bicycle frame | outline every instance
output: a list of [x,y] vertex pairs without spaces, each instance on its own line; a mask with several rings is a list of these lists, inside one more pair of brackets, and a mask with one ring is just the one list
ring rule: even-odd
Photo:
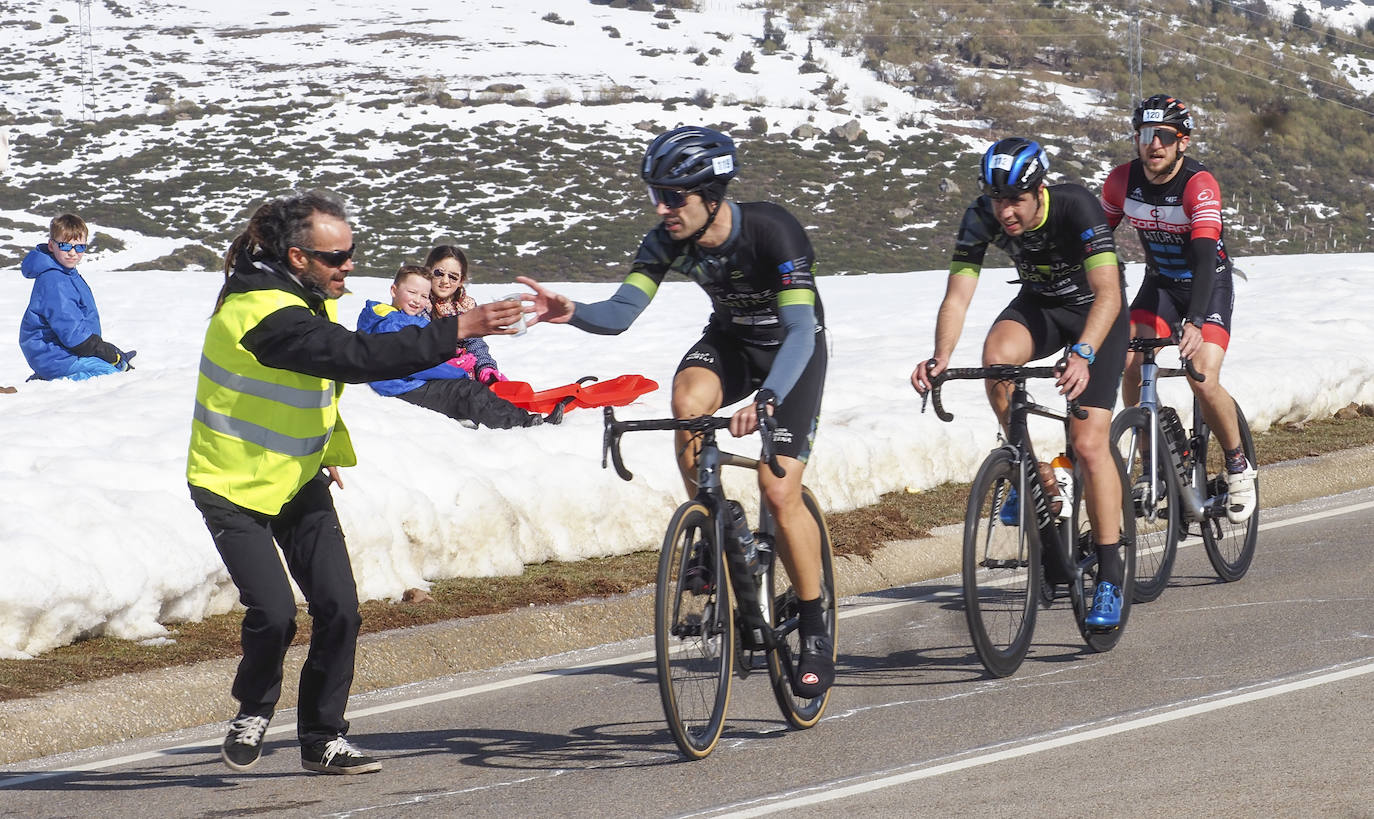
[[[1071,518],[1063,524],[1049,510],[1049,500],[1039,479],[1038,462],[1029,433],[1028,422],[1030,415],[1060,421],[1064,425],[1066,453],[1070,459],[1076,461],[1071,444],[1069,425],[1070,417],[1086,418],[1086,413],[1073,402],[1069,402],[1066,410],[1060,410],[1032,401],[1025,383],[1029,378],[1053,378],[1059,375],[1053,367],[1030,367],[1007,365],[992,365],[984,368],[957,368],[944,371],[940,376],[941,381],[957,379],[988,379],[1012,382],[1013,387],[1008,409],[1008,430],[1002,446],[1018,466],[1018,495],[1022,498],[1030,498],[1035,511],[1042,561],[1048,547],[1057,563],[1059,571],[1074,580],[1079,580],[1083,571],[1095,564],[1096,557],[1093,553],[1081,563],[1076,557],[1072,545],[1074,523]],[[937,387],[930,395],[937,415],[943,421],[952,420],[953,416],[944,410]]]
[[[1164,434],[1159,418],[1160,403],[1157,382],[1160,377],[1187,375],[1200,383],[1205,377],[1186,359],[1184,368],[1161,368],[1156,361],[1157,349],[1176,344],[1175,338],[1160,339],[1133,339],[1131,349],[1142,353],[1140,398],[1137,406],[1146,411],[1150,419],[1150,433],[1152,440],[1145,442],[1142,452],[1154,453],[1159,451],[1154,445]],[[1179,478],[1179,499],[1184,516],[1189,523],[1204,523],[1212,513],[1206,493],[1206,466],[1194,458],[1191,465],[1184,464],[1175,446],[1166,446],[1171,467]],[[1205,440],[1209,431],[1202,417],[1199,401],[1193,397],[1193,430],[1186,440],[1187,452],[1197,453],[1200,440]],[[1151,481],[1146,499],[1151,507],[1157,502],[1155,481]]]
[[[760,593],[762,584],[744,569],[744,555],[737,538],[731,537],[726,527],[728,499],[725,494],[721,477],[721,467],[730,466],[757,471],[761,463],[768,463],[773,472],[781,477],[781,470],[771,452],[770,435],[764,434],[764,453],[761,459],[750,458],[720,449],[716,440],[716,430],[728,427],[729,419],[710,416],[678,421],[616,421],[611,407],[604,407],[603,467],[609,452],[619,476],[628,481],[633,478],[620,457],[619,436],[626,431],[684,429],[701,435],[697,456],[696,491],[694,498],[710,511],[716,543],[722,544],[731,563],[730,584],[738,615],[746,626],[739,634],[752,640],[743,647],[754,651],[782,651],[790,664],[791,656],[784,638],[799,626],[797,618],[792,617],[775,627],[770,625],[772,601]],[[769,562],[767,572],[778,568],[772,549],[775,535],[771,513],[766,503],[760,503],[759,529],[768,539]]]

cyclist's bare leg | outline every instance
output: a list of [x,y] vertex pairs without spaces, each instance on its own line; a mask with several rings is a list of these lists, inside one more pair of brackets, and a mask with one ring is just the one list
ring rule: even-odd
[[1216,434],[1224,449],[1230,451],[1242,446],[1234,400],[1221,384],[1219,376],[1225,352],[1221,346],[1205,340],[1193,358],[1193,365],[1206,376],[1206,380],[1201,383],[1188,379],[1189,385],[1199,400],[1204,418],[1209,426]]
[[772,511],[778,528],[777,552],[787,570],[800,600],[812,600],[821,595],[821,548],[820,533],[813,518],[805,507],[802,495],[804,463],[797,459],[778,455],[778,461],[787,474],[779,479],[765,466],[760,466],[759,479],[761,493]]
[[[1140,393],[1140,372],[1143,356],[1140,352],[1128,351],[1121,386],[1121,394],[1124,407],[1135,407],[1139,403]],[[1132,323],[1130,329],[1132,338],[1156,338],[1158,335],[1154,326],[1149,324]]]
[[1120,520],[1122,508],[1122,489],[1116,463],[1110,451],[1109,436],[1112,414],[1111,410],[1095,407],[1082,407],[1089,414],[1086,419],[1071,418],[1070,425],[1072,442],[1077,460],[1083,471],[1084,480],[1085,504],[1096,545],[1114,545],[1120,540]]
[[[997,364],[1022,365],[1029,361],[1034,351],[1034,343],[1029,331],[1024,325],[1010,320],[1002,320],[993,325],[985,341],[982,357],[983,367]],[[1005,433],[1007,427],[1011,390],[1011,385],[988,380],[985,385],[989,401]]]
[[[723,388],[719,377],[711,370],[701,367],[689,367],[677,373],[673,381],[671,407],[674,417],[678,419],[693,418],[714,413],[723,405]],[[696,495],[696,469],[697,447],[688,445],[692,442],[691,432],[679,430],[675,432],[675,450],[681,475],[689,498]]]

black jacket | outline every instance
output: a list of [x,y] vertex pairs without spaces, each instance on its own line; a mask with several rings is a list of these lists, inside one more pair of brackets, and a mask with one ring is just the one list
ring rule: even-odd
[[436,365],[453,357],[457,344],[457,316],[441,318],[424,327],[409,327],[391,334],[358,334],[329,319],[323,294],[304,286],[274,261],[252,259],[241,253],[225,286],[225,295],[264,289],[283,290],[304,299],[308,307],[288,306],[271,313],[243,335],[241,344],[266,366],[349,383],[398,378]]

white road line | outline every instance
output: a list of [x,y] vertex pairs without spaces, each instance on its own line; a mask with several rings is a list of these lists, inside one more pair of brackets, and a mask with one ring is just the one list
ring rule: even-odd
[[[412,708],[521,686],[608,666],[639,661],[655,656],[653,651],[642,651],[575,666],[557,668],[437,694],[405,699],[392,703],[348,711],[348,718],[356,718]],[[186,750],[218,747],[222,739],[208,740],[69,766],[56,770],[39,772],[8,778],[0,771],[0,789],[66,774],[99,770],[175,755]],[[959,595],[959,590],[944,590],[917,596],[911,599],[842,610],[841,619],[877,613],[899,607]],[[1374,507],[1374,502],[1361,502],[1284,520],[1261,524],[1261,531],[1338,516]],[[265,735],[275,735],[295,731],[295,722],[273,725]]]
[[733,805],[714,813],[740,817],[761,816],[781,811],[812,806],[960,771],[996,763],[1192,717],[1234,706],[1262,700],[1374,672],[1374,658],[1363,658],[1362,665],[1344,667],[1295,681],[1273,681],[1250,691],[1200,704],[1179,705],[1170,710],[1136,719],[1068,734],[1058,734],[1045,739],[1029,741],[1023,745],[887,776],[865,782],[831,788],[816,786],[803,795],[751,806]]

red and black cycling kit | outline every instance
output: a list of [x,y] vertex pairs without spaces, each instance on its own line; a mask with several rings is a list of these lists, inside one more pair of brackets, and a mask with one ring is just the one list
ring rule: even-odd
[[[950,271],[951,275],[979,275],[988,245],[995,244],[1011,257],[1022,286],[1018,294],[996,320],[1010,320],[1027,327],[1034,345],[1033,361],[1053,354],[1078,341],[1095,298],[1086,271],[1104,265],[1118,265],[1113,237],[1097,198],[1080,184],[1047,185],[1042,194],[1042,221],[1016,237],[1006,233],[996,217],[990,197],[980,196],[966,211],[958,233]],[[1114,406],[1123,369],[1129,331],[1124,308],[1124,279],[1120,279],[1123,307],[1089,367],[1089,383],[1077,399],[1082,405],[1110,409]]]
[[615,334],[629,327],[651,301],[668,272],[677,272],[693,280],[709,295],[713,310],[702,338],[686,353],[677,370],[703,366],[720,376],[727,406],[760,389],[772,390],[777,400],[776,452],[805,461],[809,455],[817,424],[827,360],[823,307],[814,280],[815,253],[802,225],[785,209],[772,203],[725,203],[720,206],[731,208],[731,235],[718,247],[704,247],[693,241],[674,240],[661,223],[644,237],[628,275],[611,299],[593,304],[577,303],[571,324],[593,333]]
[[1175,324],[1184,318],[1202,331],[1203,338],[1224,348],[1228,345],[1233,304],[1232,263],[1223,242],[1222,201],[1218,182],[1202,163],[1185,156],[1176,174],[1162,185],[1148,183],[1140,159],[1118,166],[1110,173],[1104,185],[1101,204],[1113,229],[1124,219],[1137,230],[1146,255],[1146,276],[1131,306],[1131,322],[1154,327],[1157,335],[1168,336]]

